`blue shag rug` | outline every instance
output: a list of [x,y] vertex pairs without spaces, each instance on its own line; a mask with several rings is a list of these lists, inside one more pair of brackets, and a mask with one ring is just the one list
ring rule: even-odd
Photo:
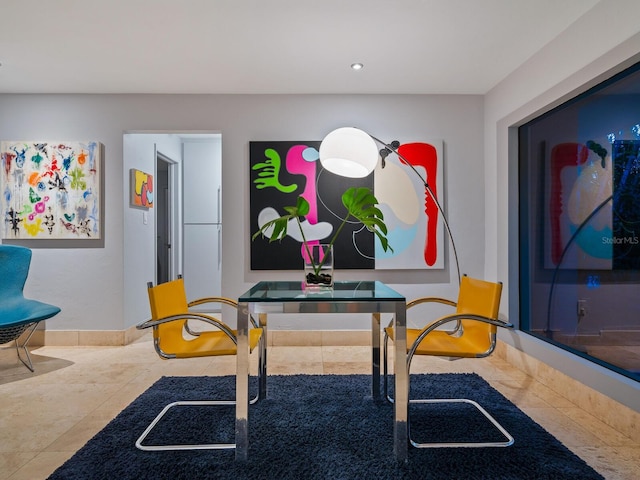
[[[230,399],[234,397],[235,377],[163,377],[133,402],[71,458],[50,476],[50,480],[201,479],[438,479],[564,479],[603,479],[600,475],[475,374],[412,375],[411,392],[413,398],[469,398],[477,401],[515,437],[515,444],[505,448],[410,449],[407,464],[396,462],[393,456],[393,406],[384,401],[372,401],[369,375],[316,375],[268,376],[268,398],[249,408],[250,449],[248,462],[235,462],[233,450],[216,450],[149,452],[137,450],[134,442],[165,405],[176,400]],[[411,428],[417,441],[502,440],[502,435],[473,407],[463,403],[451,406],[415,404],[410,406]],[[158,424],[145,443],[234,443],[235,406],[209,407],[177,407]]]

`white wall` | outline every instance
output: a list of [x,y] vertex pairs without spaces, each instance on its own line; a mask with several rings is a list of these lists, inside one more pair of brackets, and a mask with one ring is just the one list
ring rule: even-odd
[[[486,236],[486,275],[506,279],[504,294],[509,302],[502,302],[502,309],[512,322],[518,324],[518,279],[517,158],[516,127],[521,124],[596,84],[603,79],[640,60],[640,3],[633,0],[602,0],[590,11],[525,63],[485,96],[485,130]],[[501,336],[507,342],[594,388],[635,409],[640,412],[640,387],[638,383],[526,335],[517,332]]]
[[[123,164],[122,181],[125,186],[123,194],[124,241],[123,260],[124,271],[123,288],[124,315],[119,318],[120,325],[114,329],[124,329],[149,317],[150,313],[146,285],[148,281],[156,282],[156,254],[155,209],[143,209],[129,206],[129,181],[130,169],[134,168],[155,175],[155,160],[156,150],[177,163],[182,161],[182,146],[180,138],[174,135],[158,134],[130,133],[124,135],[122,152]],[[55,330],[55,323],[47,327]]]
[[[70,242],[39,240],[15,242],[28,246],[34,250],[31,269],[24,294],[61,306],[64,312],[47,322],[47,327],[63,330],[122,329],[123,298],[122,289],[124,272],[122,268],[123,246],[123,227],[122,136],[122,128],[113,129],[113,111],[107,97],[95,97],[91,100],[71,96],[64,99],[55,96],[3,95],[0,99],[0,139],[40,139],[53,141],[58,140],[87,139],[96,140],[106,146],[103,167],[105,178],[103,194],[107,200],[104,215],[103,240],[89,243],[94,248],[88,247],[87,241]],[[117,148],[117,155],[112,155]]]
[[[258,280],[296,278],[301,272],[252,272],[249,268],[249,176],[248,147],[251,140],[318,140],[338,126],[358,126],[383,139],[406,141],[443,138],[445,162],[445,206],[455,236],[463,272],[481,276],[485,268],[484,260],[483,109],[481,96],[339,95],[0,95],[0,139],[95,139],[105,145],[105,236],[103,244],[80,249],[68,241],[56,249],[44,244],[35,254],[29,294],[61,305],[62,313],[46,325],[50,330],[123,330],[147,318],[148,310],[145,285],[154,275],[153,225],[142,226],[141,211],[128,208],[129,169],[133,167],[144,170],[152,168],[145,155],[134,161],[123,161],[123,135],[128,132],[147,132],[216,131],[222,134],[223,219],[223,295],[236,298]],[[408,297],[427,294],[453,296],[457,291],[457,281],[448,261],[444,271],[337,271],[338,278],[377,278],[396,287]],[[324,328],[369,328],[370,319],[349,321],[328,319]]]

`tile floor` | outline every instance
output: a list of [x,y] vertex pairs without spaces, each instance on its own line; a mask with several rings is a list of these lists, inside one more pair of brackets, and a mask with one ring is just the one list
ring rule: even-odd
[[[43,480],[110,421],[114,416],[163,375],[221,375],[234,374],[235,358],[192,359],[177,361],[162,361],[154,354],[150,337],[146,336],[125,347],[40,347],[31,352],[37,372],[31,374],[16,359],[14,349],[5,346],[0,351],[0,479],[21,480]],[[640,444],[602,423],[566,399],[494,355],[486,360],[453,360],[419,358],[414,361],[413,372],[476,372],[609,480],[630,480],[639,478],[640,464]],[[345,374],[370,372],[370,348],[365,346],[269,346],[269,374]]]

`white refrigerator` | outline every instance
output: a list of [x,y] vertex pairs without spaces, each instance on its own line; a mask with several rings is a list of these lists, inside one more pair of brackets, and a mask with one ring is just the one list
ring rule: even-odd
[[184,245],[183,272],[188,300],[210,296],[221,296],[222,243],[221,190],[221,142],[219,138],[195,139],[191,141],[185,140],[183,144],[183,231]]

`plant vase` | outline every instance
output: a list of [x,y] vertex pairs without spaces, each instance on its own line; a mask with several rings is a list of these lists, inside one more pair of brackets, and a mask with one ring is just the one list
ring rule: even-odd
[[304,282],[305,288],[318,289],[333,287],[334,266],[333,245],[323,244],[307,244],[303,246],[304,272],[305,278]]

